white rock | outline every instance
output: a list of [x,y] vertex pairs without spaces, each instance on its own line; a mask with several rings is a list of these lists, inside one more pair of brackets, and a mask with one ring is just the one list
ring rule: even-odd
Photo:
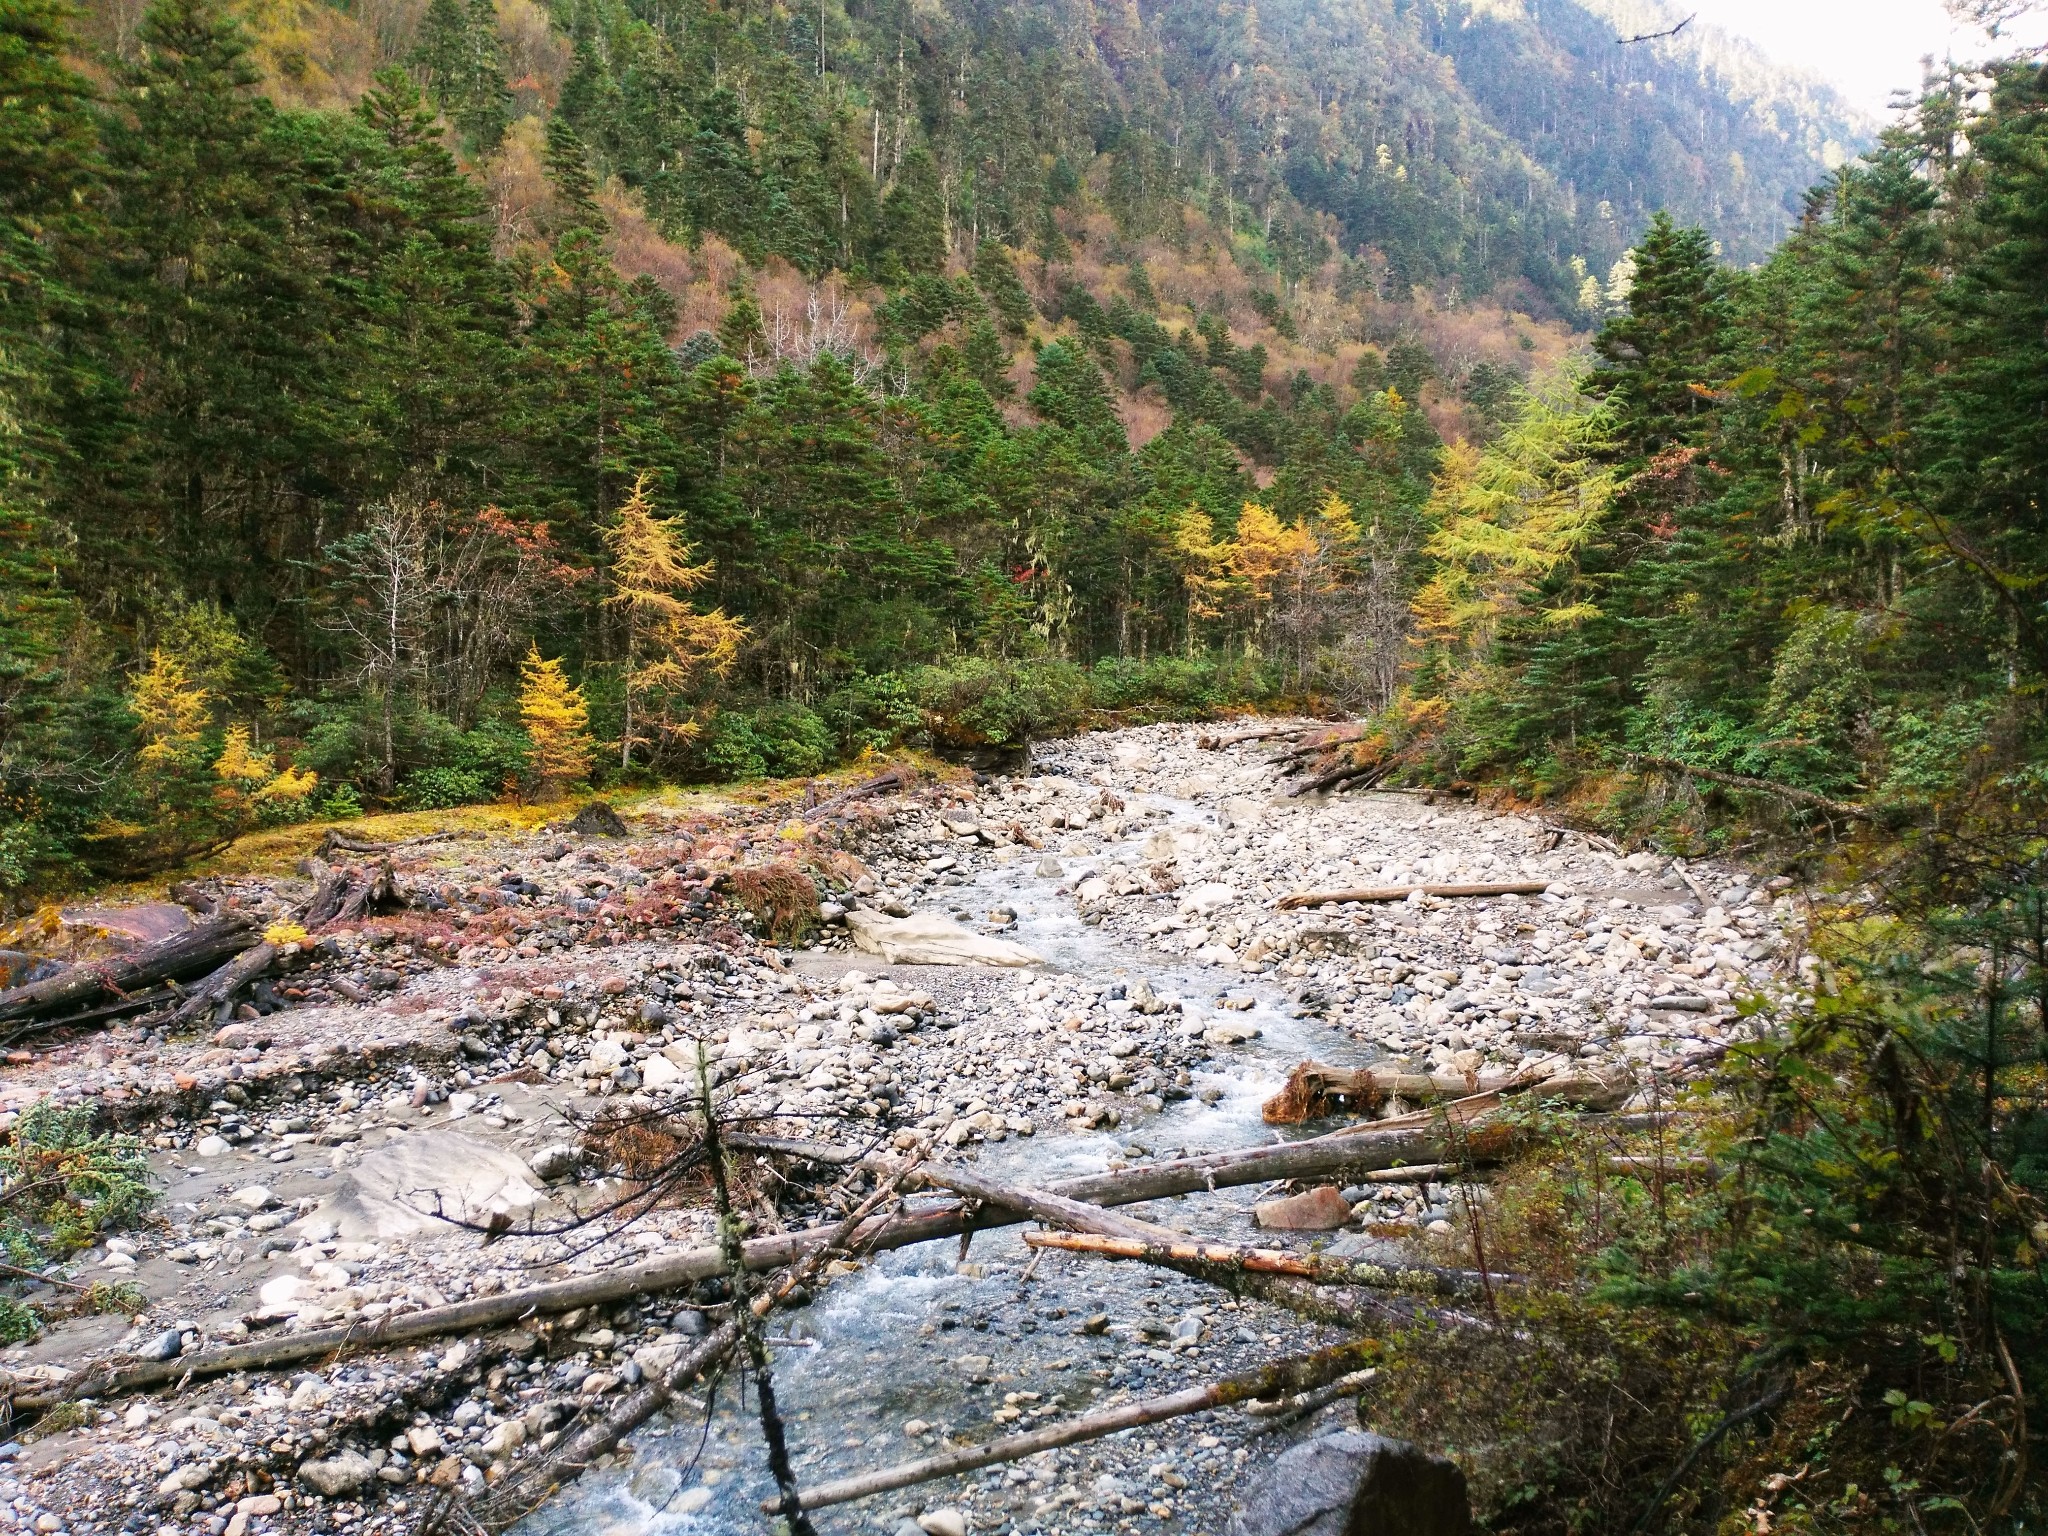
[[848,914],[847,925],[860,949],[880,956],[889,964],[982,965],[1011,968],[1033,967],[1044,964],[1042,957],[1021,945],[972,933],[952,921],[930,914],[916,914],[899,920],[864,908]]
[[658,1053],[646,1058],[640,1065],[643,1086],[649,1089],[656,1089],[673,1085],[684,1080],[684,1071],[666,1055]]

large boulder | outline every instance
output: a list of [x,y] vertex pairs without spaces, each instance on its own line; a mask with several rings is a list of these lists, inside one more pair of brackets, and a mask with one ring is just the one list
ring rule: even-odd
[[499,1215],[522,1216],[543,1197],[532,1185],[537,1172],[512,1152],[454,1130],[417,1131],[365,1155],[303,1224],[320,1224],[346,1241],[375,1241],[431,1231],[450,1232],[455,1224],[482,1224]]
[[1310,1440],[1283,1453],[1254,1486],[1229,1528],[1230,1536],[1469,1536],[1472,1521],[1464,1476],[1454,1463],[1412,1444],[1361,1432],[1343,1432]]
[[1040,955],[1014,942],[978,935],[945,918],[921,913],[897,919],[863,907],[847,913],[847,926],[860,950],[878,955],[888,964],[978,965],[1017,968],[1042,966],[1045,962]]

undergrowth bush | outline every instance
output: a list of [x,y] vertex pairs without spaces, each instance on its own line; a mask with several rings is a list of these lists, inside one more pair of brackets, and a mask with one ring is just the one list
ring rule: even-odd
[[1897,1533],[1901,1536],[2041,1531],[2048,1518],[2038,1411],[2048,1385],[2048,901],[2039,833],[1976,828],[1922,843],[1814,929],[1819,985],[1809,1002],[1789,1005],[1765,1040],[1737,1045],[1712,1097],[1677,1105],[1661,1127],[1615,1139],[1585,1121],[1546,1121],[1535,1153],[1475,1201],[1487,1264],[1531,1282],[1496,1290],[1499,1328],[1419,1327],[1395,1334],[1361,1412],[1378,1428],[1445,1447],[1465,1464],[1489,1529],[1533,1533]]

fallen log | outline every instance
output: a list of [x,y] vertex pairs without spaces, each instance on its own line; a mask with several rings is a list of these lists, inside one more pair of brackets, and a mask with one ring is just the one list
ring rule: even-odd
[[848,804],[894,790],[906,788],[916,782],[916,772],[900,765],[889,769],[868,780],[816,805],[803,809],[802,816],[807,821],[826,815]]
[[[15,1398],[15,1411],[32,1414],[80,1397],[102,1397],[179,1380],[292,1365],[353,1349],[369,1349],[506,1325],[528,1316],[557,1313],[677,1289],[723,1273],[723,1258],[716,1246],[690,1249],[619,1268],[380,1319],[216,1348],[162,1362],[104,1363],[84,1368],[57,1389]],[[1109,1207],[1290,1178],[1345,1175],[1458,1157],[1474,1164],[1503,1158],[1532,1134],[1522,1128],[1487,1121],[1503,1104],[1499,1094],[1484,1094],[1414,1115],[1295,1142],[1208,1154],[1055,1182],[1048,1193]],[[866,1251],[885,1251],[1019,1223],[1016,1214],[950,1203],[930,1209],[872,1218],[851,1240]],[[742,1260],[751,1272],[786,1267],[829,1241],[830,1229],[814,1228],[747,1241]]]
[[133,994],[119,1001],[65,1014],[57,1018],[30,1021],[0,1036],[0,1048],[4,1048],[29,1035],[102,1022],[149,1012],[177,1000],[178,990],[169,986]]
[[1392,761],[1380,764],[1366,765],[1348,762],[1293,787],[1287,793],[1296,798],[1326,790],[1341,791],[1363,781],[1368,788],[1389,774],[1395,765]]
[[1098,1205],[1055,1195],[1041,1190],[1009,1187],[951,1165],[927,1167],[923,1173],[924,1180],[989,1206],[1030,1216],[1052,1225],[1071,1228],[1079,1232],[1144,1244],[1179,1240],[1182,1234],[1153,1224],[1114,1214]]
[[244,951],[191,988],[170,1016],[167,1027],[174,1030],[186,1028],[223,1003],[229,1001],[237,991],[269,969],[278,957],[279,947],[265,940]]
[[[292,912],[292,920],[313,933],[337,921],[359,916],[373,905],[397,898],[395,879],[388,861],[373,871],[332,869],[315,856],[301,866],[314,878],[314,892]],[[238,991],[273,967],[281,948],[265,939],[204,977],[170,1016],[167,1027],[181,1030],[199,1021],[204,1014],[231,1000]],[[431,841],[448,834],[438,834],[413,841]]]
[[[1113,1407],[1071,1421],[820,1485],[804,1492],[804,1508],[814,1510],[998,1464],[1016,1461],[1040,1452],[1203,1411],[1309,1391],[1361,1369],[1377,1356],[1379,1344],[1365,1340],[1281,1362],[1163,1397]],[[773,1513],[779,1504],[773,1500],[763,1503],[763,1512]]]
[[1540,1100],[1586,1109],[1611,1109],[1625,1101],[1636,1085],[1625,1073],[1602,1075],[1575,1066],[1539,1077],[1499,1069],[1471,1074],[1450,1072],[1416,1073],[1374,1066],[1352,1069],[1305,1061],[1294,1069],[1282,1090],[1262,1105],[1262,1117],[1268,1125],[1298,1124],[1339,1113],[1369,1114],[1395,1098],[1424,1105],[1441,1099],[1459,1099],[1477,1092],[1526,1093]]
[[1198,750],[1215,751],[1249,743],[1272,739],[1281,739],[1300,736],[1316,727],[1297,725],[1272,725],[1223,734],[1206,734],[1198,737],[1196,744]]
[[259,942],[253,919],[243,914],[231,914],[126,954],[78,965],[36,983],[0,991],[0,1023],[41,1018],[95,1005],[110,995],[119,1000],[141,988],[203,974]]
[[[737,1312],[670,1367],[628,1394],[605,1415],[568,1438],[551,1455],[493,1488],[484,1503],[470,1512],[473,1519],[487,1531],[506,1530],[601,1457],[617,1449],[627,1435],[663,1409],[686,1387],[721,1364],[741,1342],[743,1317]],[[826,1259],[849,1250],[848,1242],[877,1207],[892,1198],[916,1165],[903,1167],[865,1199],[833,1230],[828,1239],[782,1276],[780,1283],[755,1296],[747,1305],[755,1318],[762,1318],[816,1282]]]
[[339,851],[387,854],[394,851],[446,841],[482,835],[460,830],[445,830],[394,841],[380,841],[352,838],[334,828],[328,828],[318,849],[323,854]]
[[1303,1278],[1323,1286],[1353,1286],[1434,1296],[1468,1296],[1482,1293],[1486,1284],[1518,1284],[1519,1277],[1418,1265],[1393,1266],[1296,1252],[1181,1240],[1163,1243],[1085,1233],[1025,1233],[1023,1241],[1033,1248],[1085,1253],[1114,1260],[1129,1260],[1181,1270],[1184,1266]]
[[1539,895],[1550,889],[1550,882],[1542,881],[1417,885],[1302,892],[1294,893],[1280,899],[1277,904],[1278,910],[1292,910],[1344,903],[1389,903],[1403,901],[1415,894],[1443,898],[1476,898],[1512,895]]

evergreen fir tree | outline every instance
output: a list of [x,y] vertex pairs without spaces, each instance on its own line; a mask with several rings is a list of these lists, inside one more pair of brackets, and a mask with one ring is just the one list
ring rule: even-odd
[[942,273],[947,257],[945,208],[936,164],[928,150],[918,146],[907,153],[883,204],[881,237],[885,264],[905,274]]

